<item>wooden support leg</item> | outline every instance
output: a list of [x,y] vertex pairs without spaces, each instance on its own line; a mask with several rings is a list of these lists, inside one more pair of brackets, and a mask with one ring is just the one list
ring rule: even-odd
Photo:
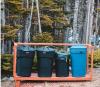
[[15,81],[16,87],[20,87],[20,81]]

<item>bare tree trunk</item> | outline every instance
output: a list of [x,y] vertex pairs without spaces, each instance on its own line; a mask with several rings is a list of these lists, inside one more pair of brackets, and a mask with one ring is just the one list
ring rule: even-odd
[[42,33],[41,25],[40,18],[39,8],[39,4],[38,0],[36,0],[36,5],[38,16],[38,21],[39,29],[39,33]]
[[1,0],[1,7],[2,9],[0,15],[1,13],[1,25],[4,26],[5,26],[5,4],[4,0]]
[[[5,26],[5,4],[4,0],[1,0],[1,4],[0,2],[2,10],[0,12],[1,17],[0,20],[1,18],[0,22],[1,26]],[[1,47],[1,53],[4,54],[5,53],[4,48],[5,50],[4,40],[4,33],[2,33],[3,37],[2,41],[1,39],[2,43],[1,45],[2,49]]]
[[86,43],[90,42],[89,41],[89,36],[90,28],[89,30],[90,26],[89,28],[90,24],[90,12],[91,4],[91,0],[88,0],[87,9],[88,9],[87,16],[87,22],[86,35]]
[[77,31],[78,23],[77,25],[78,16],[78,12],[79,4],[79,0],[75,0],[75,4],[74,13],[73,26],[73,43],[77,43]]
[[29,0],[26,0],[26,6],[28,10],[29,7]]
[[91,43],[91,42],[90,38],[93,30],[92,29],[93,24],[92,26],[93,22],[93,17],[94,5],[94,0],[88,0],[87,9],[88,9],[87,16],[87,22],[86,35],[86,43]]
[[[30,41],[30,29],[31,29],[31,24],[32,24],[32,14],[33,14],[33,0],[32,0],[31,13],[28,16],[26,20],[26,25],[25,25],[25,42],[29,42]],[[29,2],[26,3],[29,4]],[[28,6],[27,6],[28,7]],[[28,9],[28,8],[27,9]]]
[[89,44],[91,44],[91,39],[90,39],[93,34],[93,18],[94,14],[93,16],[94,8],[94,0],[91,0],[91,7],[90,20],[90,26],[89,30],[90,28],[89,37]]
[[[67,26],[64,32],[64,42],[69,43],[71,43],[70,38],[72,38],[72,33],[69,32],[72,31],[72,26],[68,27]],[[73,6],[73,2],[75,1],[71,0],[66,0],[66,5],[65,3],[64,10],[66,12],[70,12],[68,13],[73,12],[73,8],[72,10]],[[72,19],[72,15],[73,13],[69,14],[64,16],[69,19],[67,20],[70,21],[71,24],[69,25],[72,25],[71,21]]]
[[10,39],[8,42],[8,52],[10,55],[12,50],[10,49],[12,49],[12,45],[10,44],[12,43]]
[[4,48],[5,50],[4,39],[4,33],[1,33],[2,38],[1,43],[1,53],[4,54],[5,52]]

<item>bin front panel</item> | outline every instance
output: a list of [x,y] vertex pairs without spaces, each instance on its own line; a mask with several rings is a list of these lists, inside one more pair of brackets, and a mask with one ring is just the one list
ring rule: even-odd
[[33,62],[34,57],[35,53],[35,49],[31,48],[33,47],[25,46],[19,46],[17,49],[17,63],[16,67],[17,71],[16,69],[17,73],[16,71],[17,75],[27,77],[25,76],[30,76],[31,74]]
[[38,76],[41,77],[51,77],[52,75],[52,70],[53,64],[53,60],[49,58],[39,58],[38,61],[38,66],[37,64],[38,68]]
[[71,56],[72,60],[71,58],[72,70],[72,76],[78,77],[82,77],[80,76],[84,77],[86,74],[86,69],[87,65],[86,62],[87,64],[86,60],[87,62],[86,58],[86,54],[72,54]]
[[87,48],[84,46],[80,47],[82,46],[77,47],[79,46],[72,46],[70,50],[71,58],[72,74],[72,76],[75,77],[84,77],[86,75],[87,61]]
[[57,52],[57,54],[55,62],[56,76],[59,77],[67,77],[69,74],[69,65],[67,63],[67,56],[66,52]]
[[46,47],[40,47],[42,48],[38,48],[37,51],[37,55],[38,65],[37,63],[38,69],[38,76],[41,77],[51,77],[52,75],[53,59],[54,60],[55,53],[54,49]]
[[56,76],[59,77],[65,77],[69,76],[69,65],[67,65],[66,61],[62,60],[56,60],[56,67],[55,65],[56,71]]
[[45,67],[43,68],[47,67],[51,67],[53,63],[53,60],[49,58],[50,59],[46,58],[39,58],[38,62],[38,66],[41,67]]

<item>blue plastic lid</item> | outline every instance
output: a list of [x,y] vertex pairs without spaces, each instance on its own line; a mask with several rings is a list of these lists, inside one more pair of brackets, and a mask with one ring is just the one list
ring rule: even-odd
[[35,49],[29,46],[20,46],[16,49],[18,50],[25,51],[35,51]]
[[55,49],[48,47],[41,47],[36,50],[38,51],[44,51],[48,52],[51,51],[55,51]]
[[86,46],[82,45],[75,45],[70,48],[86,48]]
[[81,54],[85,53],[86,55],[87,49],[85,45],[75,45],[70,48],[70,53],[76,53],[80,54],[81,52]]

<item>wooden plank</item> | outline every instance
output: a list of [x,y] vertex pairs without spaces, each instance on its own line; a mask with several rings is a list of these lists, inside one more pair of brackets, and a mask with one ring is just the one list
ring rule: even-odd
[[27,80],[40,81],[75,81],[88,80],[92,80],[91,76],[92,75],[88,74],[84,77],[74,77],[70,76],[66,77],[40,77],[34,76],[26,77],[16,76],[15,79],[18,80]]
[[39,46],[43,45],[43,46],[47,45],[52,46],[52,45],[59,46],[68,46],[77,45],[79,44],[75,44],[61,43],[14,43],[14,60],[13,71],[14,79],[17,81],[26,80],[41,81],[79,81],[92,80],[92,76],[93,66],[93,52],[94,54],[93,50],[93,46],[92,46],[88,44],[83,44],[86,46],[90,47],[92,51],[91,52],[91,65],[90,72],[84,77],[71,77],[73,76],[65,77],[53,77],[55,76],[51,77],[42,77],[34,76],[34,75],[29,77],[25,77],[17,76],[16,71],[16,60],[17,50],[16,49],[18,45],[30,45]]

